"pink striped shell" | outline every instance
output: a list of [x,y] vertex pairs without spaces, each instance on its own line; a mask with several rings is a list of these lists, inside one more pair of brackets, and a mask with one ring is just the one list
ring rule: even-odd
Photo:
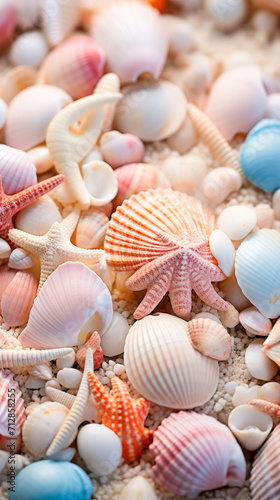
[[[27,323],[34,300],[36,296],[38,283],[37,282],[33,275],[25,271],[17,271],[8,285],[3,292],[1,303],[1,307],[3,319],[10,326],[15,327]],[[8,267],[9,273],[13,273],[15,271],[9,268]]]
[[[13,374],[8,370],[0,370],[0,435],[5,436],[12,436],[9,431],[14,432],[14,437],[19,435],[21,433],[21,429],[25,419],[25,413],[24,402],[22,398],[22,394],[19,388],[18,384],[13,378]],[[8,412],[8,408],[14,408],[15,410],[13,414],[15,422],[14,424],[8,421],[8,416],[10,412]]]
[[14,194],[37,183],[36,168],[30,158],[25,152],[18,149],[12,148],[3,144],[0,144],[0,171],[3,187],[5,194],[10,195]]

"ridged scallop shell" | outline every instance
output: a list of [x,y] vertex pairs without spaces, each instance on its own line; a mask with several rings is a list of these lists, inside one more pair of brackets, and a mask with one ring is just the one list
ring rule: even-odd
[[0,147],[0,171],[3,187],[5,194],[10,195],[14,194],[28,187],[37,183],[36,167],[26,153],[20,150],[1,144]]
[[36,78],[36,71],[32,68],[28,66],[17,66],[9,71],[5,76],[1,82],[0,89],[0,95],[3,100],[8,104],[12,101],[15,96],[26,88],[31,86],[35,84]]
[[62,88],[66,92],[74,99],[78,99],[92,94],[94,88],[103,73],[106,57],[104,50],[94,41],[90,37],[83,35],[77,35],[70,38],[51,52],[44,61],[40,69],[38,76],[38,83],[52,85]]
[[35,365],[59,358],[72,352],[72,348],[65,348],[38,350],[11,349],[3,349],[3,347],[0,351],[0,368],[7,368],[23,366]]
[[231,350],[231,339],[225,328],[209,318],[196,318],[187,323],[187,333],[193,348],[197,350],[202,354],[218,361],[225,360],[229,358]]
[[265,346],[272,346],[272,345],[280,342],[280,317],[275,323],[268,336],[264,343]]
[[27,88],[16,95],[10,104],[7,119],[5,130],[5,140],[8,146],[24,150],[25,151],[39,144],[45,140],[47,128],[54,115],[62,108],[72,101],[71,97],[64,91],[56,87],[48,85],[36,85]]
[[149,142],[165,139],[172,135],[183,124],[187,109],[187,100],[180,87],[170,82],[166,81],[148,82],[144,81],[139,83],[127,86],[123,90],[124,96],[117,106],[115,114],[114,125],[119,132],[134,134],[142,140]]
[[257,335],[268,336],[272,328],[272,322],[261,314],[256,307],[252,307],[245,309],[240,313],[239,318],[240,322],[247,332],[252,333],[250,334]]
[[[0,434],[3,436],[17,436],[21,433],[21,429],[25,419],[25,410],[23,397],[17,382],[13,378],[13,374],[8,370],[1,370],[0,373]],[[15,408],[11,416],[11,408]],[[14,431],[14,435],[10,433]],[[9,415],[11,417],[9,422]]]
[[34,276],[24,271],[18,271],[10,283],[5,290],[2,296],[1,305],[2,315],[5,322],[10,326],[14,327],[22,325],[27,322],[34,300],[36,296],[38,283]]
[[267,318],[277,318],[280,314],[280,302],[279,298],[280,280],[280,234],[276,230],[268,229],[262,229],[247,237],[238,248],[236,254],[235,267],[236,277],[239,285],[243,293],[258,310]]
[[241,188],[242,184],[242,180],[241,176],[239,172],[230,167],[220,167],[213,169],[207,174],[202,182],[202,191],[208,202],[217,205],[221,203],[233,192],[237,191]]
[[89,249],[100,248],[103,244],[109,221],[109,219],[104,213],[96,211],[88,211],[81,215],[76,229],[75,242],[77,246],[82,248]]
[[168,37],[159,13],[146,4],[136,1],[120,1],[106,5],[97,12],[93,19],[91,34],[94,40],[99,43],[105,50],[107,54],[107,59],[108,69],[118,74],[122,83],[135,82],[142,75],[147,73],[151,75],[156,79],[159,77],[165,63],[167,57],[168,45]]
[[80,20],[79,9],[79,0],[71,0],[71,5],[66,2],[57,2],[54,7],[52,0],[40,0],[41,4],[41,14],[43,31],[50,45],[54,46],[59,44],[72,33],[78,25]]
[[240,66],[229,70],[222,74],[214,83],[212,87],[206,103],[205,112],[227,140],[231,140],[237,133],[247,133],[263,118],[266,106],[267,95],[259,66]]
[[203,414],[182,411],[176,414],[172,414],[164,420],[154,433],[153,442],[148,449],[155,455],[155,464],[152,469],[156,482],[166,490],[176,495],[185,496],[189,498],[195,498],[202,491],[210,490],[226,486],[240,488],[244,485],[246,473],[246,462],[240,447],[228,428],[213,418]]
[[[96,274],[81,263],[66,262],[58,267],[50,276],[36,298],[33,306],[27,326],[20,335],[19,339],[24,346],[39,348],[70,347],[85,342],[88,334],[96,329],[101,335],[105,332],[111,321],[113,312],[111,296],[107,288]],[[51,316],[48,311],[52,311]]]
[[12,268],[13,269],[22,270],[27,269],[31,267],[35,264],[35,259],[29,252],[25,250],[20,248],[16,248],[16,249],[12,251],[9,258],[8,267]]
[[252,451],[258,449],[264,442],[271,431],[273,426],[273,422],[271,417],[247,404],[245,405],[240,405],[233,409],[229,415],[228,422],[228,426],[234,435],[245,449]]
[[122,134],[119,132],[113,130],[102,135],[100,139],[100,150],[102,154],[105,161],[109,163],[112,168],[116,168],[127,164],[140,162],[143,156],[144,152],[144,145],[141,140],[137,137],[131,134]]
[[136,476],[129,481],[122,491],[120,497],[119,495],[118,500],[158,500],[156,494],[154,490],[147,480],[142,476]]
[[159,405],[177,409],[192,408],[202,405],[208,401],[215,391],[218,383],[218,362],[202,355],[191,346],[187,333],[188,326],[186,322],[174,316],[162,313],[152,316],[148,316],[137,322],[131,327],[125,343],[124,354],[124,361],[128,378],[136,390],[147,399]]
[[263,353],[270,359],[280,367],[280,343],[277,343],[277,344],[270,346],[266,346],[264,345],[263,349]]
[[124,200],[129,198],[132,194],[136,194],[141,191],[145,191],[151,188],[155,189],[160,188],[167,188],[171,187],[170,181],[164,173],[154,165],[142,163],[132,163],[116,169],[115,173],[118,184],[118,193],[114,200],[114,205],[117,206],[121,204]]

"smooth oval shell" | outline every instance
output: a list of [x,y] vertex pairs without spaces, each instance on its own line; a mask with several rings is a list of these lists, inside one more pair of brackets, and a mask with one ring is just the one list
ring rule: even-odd
[[240,313],[239,318],[240,322],[246,331],[254,335],[268,336],[272,328],[272,323],[269,319],[265,317],[259,312],[257,308],[253,307],[245,309]]
[[77,389],[79,386],[82,378],[82,374],[81,371],[73,368],[62,368],[64,369],[58,371],[57,376],[57,380],[63,387],[73,389]]
[[227,277],[231,276],[234,270],[235,253],[235,249],[232,242],[228,236],[225,232],[218,229],[218,230],[213,231],[209,239],[210,249],[214,257],[217,259],[218,265],[223,272]]
[[257,225],[259,229],[266,228],[272,228],[274,223],[274,211],[270,206],[269,204],[259,204],[253,208],[254,211],[257,216]]
[[278,370],[278,366],[265,355],[262,349],[263,347],[263,339],[254,339],[251,343],[247,349],[245,355],[245,363],[248,370],[251,375],[256,378],[261,380],[270,381],[277,374]]
[[235,206],[227,207],[222,211],[217,220],[217,227],[228,235],[229,238],[234,241],[242,239],[246,237],[255,226],[257,222],[257,216],[251,208],[244,206],[235,205]]
[[122,134],[119,132],[113,130],[102,135],[100,139],[100,150],[102,154],[104,159],[112,168],[116,168],[126,164],[134,163],[138,163],[142,159],[144,152],[144,145],[141,140],[137,137],[131,134]]
[[[0,402],[1,400],[0,409],[0,434],[3,436],[10,436],[10,429],[9,429],[11,422],[9,422],[9,418],[14,418],[14,422],[13,426],[14,430],[14,435],[17,436],[21,433],[22,426],[25,420],[25,412],[24,401],[22,397],[22,393],[19,388],[18,384],[13,378],[13,374],[8,370],[0,370]],[[12,413],[10,408],[14,408],[14,411]],[[11,417],[11,412],[13,416]]]
[[108,217],[104,213],[96,211],[88,211],[81,215],[76,229],[75,242],[77,246],[83,248],[88,249],[92,249],[97,248],[103,245],[104,240],[108,225],[109,221]]
[[177,157],[170,157],[165,160],[161,168],[161,169],[170,181],[172,189],[181,191],[187,194],[194,195],[198,187],[199,187],[205,176],[207,168],[204,160],[199,155],[193,154],[188,154]]
[[276,382],[269,382],[265,384],[260,388],[259,397],[259,399],[263,399],[272,403],[277,404],[279,405],[280,401],[280,384]]
[[119,496],[118,500],[158,500],[154,490],[147,480],[142,476],[136,476],[130,480],[128,484],[123,489],[120,496]]
[[37,173],[40,174],[44,173],[51,169],[53,165],[53,162],[49,151],[47,147],[43,146],[39,146],[27,151],[28,156],[30,157],[32,161],[36,168]]
[[193,348],[197,350],[202,354],[218,361],[225,360],[229,358],[231,350],[231,339],[226,329],[215,321],[208,318],[193,318],[187,325],[187,333]]
[[32,32],[25,33],[17,37],[13,43],[8,55],[10,62],[15,66],[21,65],[25,65],[30,67],[35,68],[39,67],[41,63],[46,56],[48,52],[48,46],[45,40],[40,31],[30,31]]
[[101,346],[103,350],[104,355],[109,357],[118,355],[124,352],[124,347],[126,338],[128,334],[130,328],[127,320],[120,312],[114,311],[112,320],[109,326],[105,332],[102,336],[101,341]]
[[184,154],[191,150],[197,143],[197,136],[192,122],[189,116],[187,115],[178,130],[173,134],[167,138],[167,144],[169,148],[176,151],[181,154]]
[[0,148],[0,171],[2,183],[5,194],[10,195],[14,194],[37,183],[36,168],[32,161],[24,151],[12,148],[1,143]]
[[52,199],[48,196],[44,196],[30,205],[26,207],[17,214],[15,221],[15,228],[19,229],[25,232],[35,235],[41,236],[48,232],[48,231],[55,222],[61,222],[62,218],[60,213],[56,205]]
[[202,355],[191,346],[187,336],[187,323],[179,318],[161,313],[153,316],[149,316],[138,321],[131,327],[125,343],[124,356],[124,361],[128,377],[135,389],[147,399],[159,405],[174,408],[193,408],[207,402],[216,390],[218,379],[218,362]]
[[271,417],[249,405],[241,405],[233,409],[229,415],[228,422],[228,426],[243,447],[248,450],[252,451],[258,449],[264,442],[271,431],[273,426],[273,422]]
[[4,320],[8,325],[13,327],[25,324],[28,320],[31,308],[32,308],[34,300],[36,296],[38,283],[37,282],[33,275],[24,271],[18,271],[11,282],[7,287],[2,296],[1,305],[2,315]]
[[225,300],[232,304],[238,311],[242,311],[243,309],[248,308],[251,304],[247,297],[243,293],[237,282],[234,272],[232,275],[223,281],[219,284],[219,288],[225,293]]

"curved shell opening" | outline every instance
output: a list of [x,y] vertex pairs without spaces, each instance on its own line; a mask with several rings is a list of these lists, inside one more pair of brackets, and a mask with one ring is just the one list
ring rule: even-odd
[[90,196],[91,202],[92,205],[99,206],[105,205],[115,198],[118,191],[118,183],[115,175],[113,170],[107,163],[100,161],[93,161],[82,166],[82,172],[87,190]]
[[83,345],[89,338],[91,333],[95,331],[100,332],[105,329],[104,328],[104,318],[97,310],[88,320],[83,326],[78,335],[78,344]]
[[237,428],[239,432],[242,431],[246,432],[250,429],[256,428],[262,432],[266,432],[272,430],[272,420],[270,416],[263,413],[248,405],[242,405],[235,408],[231,413],[228,422],[231,429]]

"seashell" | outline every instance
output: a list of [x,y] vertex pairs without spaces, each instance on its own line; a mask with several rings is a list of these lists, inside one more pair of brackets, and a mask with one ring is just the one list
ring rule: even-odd
[[45,195],[30,205],[26,207],[17,214],[15,221],[15,226],[16,228],[31,234],[41,236],[48,232],[48,231],[55,222],[61,222],[62,218],[60,213],[55,203],[49,196]]
[[187,334],[193,348],[197,350],[203,355],[219,361],[225,360],[229,358],[231,351],[231,339],[225,328],[209,318],[196,318],[187,323]]
[[[216,261],[211,253],[208,240],[213,228],[213,220],[202,205],[196,200],[180,192],[166,189],[149,190],[132,196],[114,213],[108,227],[104,244],[106,261],[113,270],[118,271],[139,270],[127,280],[127,286],[133,290],[148,289],[146,296],[134,314],[135,319],[139,319],[148,314],[155,308],[165,294],[169,290],[172,306],[175,314],[188,319],[191,308],[191,289],[194,288],[198,296],[217,309],[225,310],[227,306],[214,290],[211,285],[211,281],[219,281],[224,279],[224,275],[216,265]],[[201,275],[197,274],[197,264],[202,271]],[[203,255],[199,252],[203,245]],[[182,287],[186,293],[182,295]],[[190,251],[192,256],[189,260]],[[193,270],[195,266],[195,277]]]
[[251,2],[257,6],[265,9],[270,10],[278,14],[280,13],[280,8],[279,1],[277,0],[251,0]]
[[84,369],[87,352],[89,348],[92,350],[93,356],[93,363],[94,369],[96,369],[100,366],[104,359],[102,350],[100,347],[100,337],[98,333],[99,332],[93,332],[87,342],[79,348],[76,354],[76,360],[79,365],[82,369]]
[[274,223],[274,211],[270,206],[269,204],[259,204],[253,208],[253,210],[257,216],[257,224],[258,228],[262,229],[263,228],[272,228]]
[[280,344],[276,344],[272,346],[264,346],[263,351],[264,354],[278,365],[279,368],[280,366]]
[[[169,417],[164,419],[154,434],[153,442],[149,449],[155,456],[155,464],[152,469],[156,482],[166,490],[176,495],[185,496],[189,498],[195,498],[202,491],[210,490],[225,486],[240,488],[244,485],[246,473],[246,463],[240,447],[228,428],[213,418],[203,414],[182,411],[176,414],[172,413]],[[199,445],[199,455],[197,451]]]
[[[107,93],[120,93],[120,80],[118,76],[114,73],[107,73],[99,80],[94,90],[94,95],[102,94]],[[106,132],[111,131],[116,107],[116,102],[112,102],[104,106],[104,117],[102,127],[102,133]]]
[[167,177],[171,183],[172,189],[181,191],[187,194],[193,195],[202,182],[205,176],[207,167],[205,161],[198,155],[192,154],[188,154],[177,157],[170,157],[165,160],[161,168],[163,172]]
[[150,82],[143,81],[133,85],[126,86],[124,90],[124,96],[117,106],[115,116],[114,125],[120,132],[133,134],[142,140],[150,142],[158,140],[166,139],[176,132],[183,123],[186,113],[188,103],[180,87],[168,81]]
[[166,33],[167,32],[169,39],[169,52],[172,54],[180,54],[180,52],[190,52],[194,47],[194,31],[191,25],[186,21],[176,16],[166,14],[161,17],[164,23]]
[[200,312],[202,313],[195,314],[192,319],[203,318],[209,319],[216,322],[216,323],[220,325],[222,324],[218,317],[216,315],[206,312]]
[[54,11],[54,6],[52,0],[40,0],[42,22],[43,32],[51,46],[55,46],[61,43],[64,39],[69,37],[74,30],[79,24],[80,19],[79,0],[71,0],[71,5],[66,2],[56,2]]
[[122,491],[120,497],[119,495],[118,500],[158,500],[156,494],[154,490],[147,480],[142,476],[136,476],[129,481]]
[[29,314],[36,296],[37,292],[38,283],[34,276],[24,271],[18,271],[10,283],[4,291],[1,302],[2,315],[5,323],[12,327],[23,325],[28,321]]
[[69,447],[55,454],[50,457],[51,460],[54,461],[71,462],[73,459],[76,453],[76,448],[73,448]]
[[234,30],[240,27],[244,20],[247,14],[247,4],[245,0],[238,1],[233,3],[226,8],[223,0],[206,0],[206,10],[210,17],[214,22],[217,27],[226,32]]
[[[209,57],[202,53],[197,51],[190,54],[188,58],[187,67],[184,71],[183,76],[182,86],[185,92],[188,99],[198,105],[202,105],[205,100],[207,92],[208,93],[214,77],[213,70],[213,64]],[[183,57],[182,65],[186,67],[186,64]]]
[[39,72],[37,82],[42,83],[62,88],[66,92],[75,100],[92,94],[94,88],[103,73],[106,57],[103,48],[89,37],[85,35],[77,35],[70,38],[53,50],[44,61]]
[[104,355],[110,357],[118,355],[124,353],[124,347],[126,338],[129,332],[130,327],[127,320],[120,312],[114,311],[112,320],[109,326],[103,335],[101,339],[101,345]]
[[83,164],[81,168],[85,186],[87,190],[90,199],[91,205],[98,206],[104,205],[108,203],[114,199],[118,191],[118,185],[116,177],[112,168],[106,163],[102,161],[93,161],[87,164]]
[[94,147],[90,152],[85,158],[83,161],[84,164],[94,161],[103,161],[103,157],[99,148],[100,147]]
[[208,401],[216,390],[218,379],[218,362],[202,355],[192,347],[187,336],[187,323],[177,317],[161,313],[153,316],[148,316],[137,322],[131,327],[125,343],[124,356],[124,361],[128,377],[134,388],[147,399],[159,405],[177,409],[186,408],[192,408],[202,405]]
[[222,203],[232,192],[236,192],[240,189],[242,184],[242,180],[241,175],[237,171],[230,167],[220,167],[211,170],[205,177],[202,183],[202,192],[205,197],[207,201],[215,205]]
[[234,393],[232,400],[232,403],[234,407],[236,407],[240,405],[247,405],[248,402],[252,399],[259,398],[261,388],[258,384],[254,386],[249,388],[246,388],[241,386],[237,386]]
[[158,12],[146,4],[136,1],[121,1],[116,4],[107,4],[97,12],[93,19],[91,34],[92,38],[102,46],[106,52],[108,69],[118,74],[122,83],[135,82],[143,75],[152,75],[154,79],[158,79],[165,63],[167,57],[168,47],[168,36],[165,31],[163,22]]
[[234,241],[244,239],[251,231],[255,226],[257,222],[257,217],[253,210],[246,206],[235,205],[237,206],[231,206],[224,209],[219,216],[217,220],[217,228],[225,232],[230,239]]
[[272,418],[251,406],[247,404],[235,407],[229,415],[228,422],[228,426],[234,435],[245,449],[252,451],[259,448],[267,438],[272,429],[273,425]]
[[176,132],[167,138],[166,142],[169,148],[176,151],[181,154],[184,154],[190,151],[197,143],[197,136],[192,122],[189,116],[187,115],[184,120],[182,124]]
[[218,229],[212,232],[209,239],[209,243],[211,252],[216,259],[219,267],[227,277],[231,276],[234,271],[235,249],[232,242],[228,236],[225,232]]
[[263,118],[266,106],[266,91],[263,78],[259,66],[241,66],[228,70],[218,77],[212,86],[205,108],[205,113],[216,126],[227,140],[231,141],[237,133],[247,133]]
[[2,238],[0,238],[0,259],[5,259],[9,258],[9,257],[11,253],[11,249],[9,244]]
[[[111,296],[107,288],[96,274],[80,263],[67,262],[58,267],[50,276],[42,288],[34,303],[27,326],[20,335],[19,339],[22,344],[38,348],[70,347],[85,342],[88,333],[97,330],[101,336],[106,330],[111,322],[113,310]],[[52,309],[52,316],[47,312]]]
[[41,351],[39,350],[10,349],[0,349],[0,369],[7,368],[17,367],[22,366],[37,365],[37,364],[56,359],[67,354],[73,350],[69,348],[60,348],[56,349],[46,349]]
[[118,193],[114,200],[114,205],[116,206],[121,205],[124,200],[129,198],[132,194],[136,194],[141,191],[145,191],[151,188],[155,189],[160,188],[167,188],[171,187],[171,183],[165,174],[160,169],[153,165],[142,163],[135,163],[126,165],[117,169],[115,172],[118,184]]
[[48,85],[35,85],[25,89],[16,95],[10,104],[5,129],[5,140],[8,146],[24,150],[25,151],[39,144],[45,140],[47,128],[54,115],[63,107],[70,103],[72,99],[66,92],[59,88]]
[[9,258],[8,267],[13,269],[22,270],[27,269],[31,267],[35,264],[35,259],[29,252],[25,250],[20,248],[16,248],[16,249],[12,251]]
[[267,346],[272,346],[277,343],[280,342],[280,319],[278,319],[273,326],[273,327],[270,332],[268,337],[265,340],[264,345]]
[[5,123],[8,111],[8,109],[7,105],[4,100],[0,98],[0,130],[2,129]]
[[280,314],[279,289],[280,285],[279,280],[279,274],[280,236],[277,231],[270,229],[261,229],[246,238],[236,251],[235,269],[237,281],[243,293],[260,312],[267,318],[277,318]]
[[275,499],[279,497],[279,452],[280,425],[277,425],[268,439],[255,457],[251,471],[250,482],[250,487],[252,498],[254,500],[264,500]]
[[[220,290],[224,292],[225,296],[225,300],[232,304],[238,311],[242,311],[242,310],[251,306],[251,303],[243,293],[237,282],[235,274],[232,274],[231,276],[219,284]],[[221,311],[218,312],[221,314]]]
[[[70,368],[74,365],[75,361],[75,351],[73,351],[71,352],[65,356],[61,357],[57,359],[56,364],[58,370],[62,370],[64,368]],[[58,402],[60,402],[59,400]]]
[[54,377],[53,376],[52,370],[50,365],[47,361],[47,363],[41,363],[36,365],[30,366],[27,369],[28,373],[33,377],[42,380],[50,380]]
[[262,349],[263,345],[263,339],[254,339],[246,350],[245,357],[245,363],[250,375],[260,380],[270,381],[277,374],[278,370],[278,366],[266,356]]
[[29,389],[36,390],[44,388],[45,384],[45,382],[44,380],[40,380],[30,375],[27,379],[25,383],[25,388]]
[[36,78],[36,72],[33,68],[26,66],[17,66],[9,71],[5,76],[1,82],[0,89],[0,97],[4,100],[8,106],[15,96],[26,88],[31,86],[35,84]]
[[269,382],[265,384],[260,388],[259,395],[255,398],[251,398],[254,399],[259,399],[257,398],[279,405],[280,401],[280,384],[276,382]]
[[[198,136],[202,139],[209,149],[214,158],[218,160],[224,167],[229,167],[236,171],[241,175],[243,175],[238,156],[237,155],[217,128],[204,112],[194,105],[190,103],[188,105],[188,113],[192,121]],[[237,178],[234,185],[238,184]],[[225,184],[224,180],[222,184]],[[229,182],[226,183],[228,186]]]
[[246,332],[255,335],[268,336],[272,328],[272,322],[261,314],[256,307],[251,307],[246,309],[245,309],[240,313],[239,318],[240,324],[245,328]]
[[277,93],[271,93],[271,94],[267,96],[266,110],[265,111],[264,117],[270,119],[276,120],[280,120],[280,94],[279,92]]
[[38,68],[46,56],[48,52],[48,46],[46,42],[44,37],[40,31],[31,31],[18,36],[13,43],[9,52],[8,57],[10,61],[14,66],[21,65],[25,65],[34,68]]
[[[103,109],[104,105],[117,101],[122,95],[118,93],[105,94],[99,95],[95,95],[86,97],[75,102],[58,113],[51,122],[48,128],[46,140],[47,146],[53,159],[54,164],[57,170],[64,173],[69,189],[84,209],[88,208],[91,202],[90,196],[83,181],[80,171],[79,164],[87,155],[91,151],[99,136],[105,115]],[[79,121],[83,123],[79,131],[69,128]]]
[[0,13],[0,46],[3,45],[11,39],[13,35],[16,26],[17,20],[17,13],[16,8],[13,2],[7,1],[1,2]]
[[85,462],[89,470],[93,472],[95,476],[102,476],[110,474],[117,468],[121,461],[122,453],[122,446],[119,437],[110,429],[104,425],[96,424],[89,424],[83,427],[82,427],[78,434],[77,441],[77,445],[79,454]]
[[43,146],[38,146],[26,152],[31,159],[36,168],[37,173],[40,174],[44,173],[50,170],[53,166],[53,162],[49,151],[47,147]]
[[113,130],[102,135],[100,139],[100,149],[104,159],[110,166],[114,169],[123,165],[132,163],[136,163],[140,162],[143,156],[144,152],[144,145],[141,140],[137,137],[131,134],[122,134],[117,131]]
[[66,388],[75,389],[79,387],[82,378],[82,374],[79,370],[72,368],[64,368],[58,372],[57,375],[57,380],[59,384]]
[[241,166],[245,176],[251,183],[268,193],[272,193],[280,187],[280,179],[277,160],[280,152],[279,142],[280,136],[280,124],[279,120],[264,119],[260,121],[250,132],[246,138],[241,148],[240,157]]
[[0,269],[0,303],[1,303],[3,295],[6,289],[10,284],[14,278],[16,274],[16,271],[10,269],[6,266],[1,266]]
[[9,147],[3,144],[0,144],[0,171],[3,187],[5,194],[10,195],[14,194],[37,183],[36,168],[31,160],[26,153],[20,150]]
[[79,247],[89,249],[99,248],[103,245],[105,236],[109,221],[109,219],[104,213],[93,210],[92,211],[88,211],[81,215],[76,230],[75,244]]
[[110,291],[112,291],[112,287],[114,283],[115,279],[115,273],[109,267],[105,259],[105,255],[103,255],[96,264],[90,266],[90,269],[96,273],[101,279]]
[[12,0],[15,2],[17,11],[17,21],[19,26],[24,30],[31,29],[37,24],[39,16],[39,2],[36,0],[26,0],[23,6],[22,0]]
[[77,500],[90,500],[93,490],[92,483],[87,473],[81,468],[75,464],[63,461],[45,460],[41,460],[24,467],[17,475],[15,479],[15,493],[13,493],[14,500],[29,500],[33,497],[42,498],[42,491],[46,500],[50,499],[52,495],[56,495],[61,500],[70,500],[71,496]]
[[[25,412],[24,401],[22,397],[22,393],[17,382],[13,378],[13,374],[8,370],[0,370],[0,399],[1,403],[0,408],[0,434],[3,436],[18,436],[21,432],[22,426],[25,419]],[[10,417],[12,412],[13,418]],[[13,413],[11,410],[13,407]]]
[[[69,409],[72,407],[77,397],[67,392],[64,392],[53,387],[48,386],[46,389],[46,393],[49,398],[53,401],[57,402],[64,405]],[[100,417],[100,413],[94,398],[92,394],[89,398],[83,414],[81,418],[81,423],[85,421],[100,423],[101,419]]]

